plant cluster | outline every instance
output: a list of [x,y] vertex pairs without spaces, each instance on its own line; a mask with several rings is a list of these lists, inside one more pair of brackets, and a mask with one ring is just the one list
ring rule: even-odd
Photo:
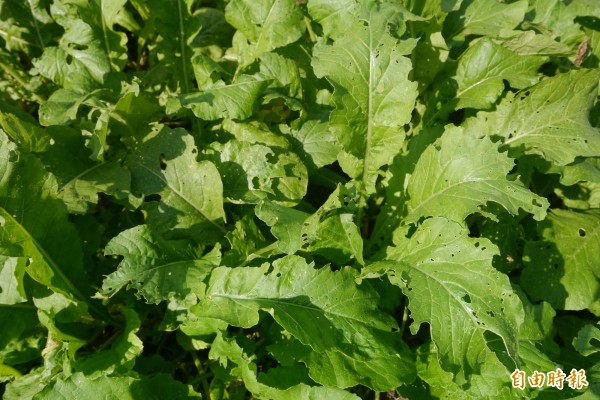
[[[0,0],[0,394],[5,399],[191,399],[420,399],[597,398],[600,394],[600,109],[597,102],[600,77],[600,6],[593,0]],[[585,371],[581,385],[515,385],[513,370],[535,377],[557,369]]]

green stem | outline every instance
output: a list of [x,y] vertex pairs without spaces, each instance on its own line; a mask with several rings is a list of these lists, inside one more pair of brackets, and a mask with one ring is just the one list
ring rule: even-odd
[[191,353],[194,364],[199,374],[200,379],[206,398],[210,398],[210,389],[206,378],[206,374],[201,362],[195,351],[192,351]]
[[34,100],[40,104],[45,102],[45,99],[44,99],[35,93],[31,91],[27,88],[27,83],[20,77],[16,71],[12,69],[12,67],[4,63],[0,63],[0,67],[6,71],[16,82],[28,92],[29,92]]
[[110,69],[113,70],[111,58],[111,53],[110,42],[109,44],[107,29],[104,17],[105,14],[103,8],[104,2],[101,0],[100,4],[101,10],[101,22],[103,33],[106,51]]
[[34,9],[33,5],[32,0],[28,0],[28,2],[30,10],[34,24],[38,39],[40,43],[40,48],[42,49],[45,47],[39,27],[37,20],[35,17],[33,10]]
[[243,267],[245,266],[251,261],[259,257],[263,254],[275,249],[277,249],[277,242],[276,242],[269,244],[269,245],[257,250],[249,255],[248,255],[247,259],[238,267]]
[[408,318],[408,314],[407,299],[408,298],[404,297],[402,302],[403,312],[403,316],[400,328],[400,333],[403,334],[405,329]]
[[309,37],[312,42],[316,42],[318,37],[317,36],[312,28],[311,22],[309,18],[306,15],[304,18],[305,27],[306,26]]

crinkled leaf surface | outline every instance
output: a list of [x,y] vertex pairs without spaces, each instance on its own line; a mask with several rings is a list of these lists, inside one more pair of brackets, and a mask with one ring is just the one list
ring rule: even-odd
[[[305,357],[311,360],[307,362],[311,377],[320,383],[343,388],[360,383],[381,390],[386,390],[411,381],[414,376],[412,357],[406,346],[394,330],[396,323],[387,316],[377,312],[378,295],[369,284],[357,286],[354,280],[358,275],[353,269],[345,268],[335,272],[326,267],[318,270],[298,256],[288,256],[275,262],[270,266],[266,264],[259,268],[216,268],[212,274],[205,298],[200,303],[195,312],[207,316],[220,318],[235,326],[250,327],[258,323],[260,309],[268,310],[279,324],[307,347]],[[389,348],[395,348],[395,352],[390,353]]]
[[490,350],[487,345],[491,333],[500,337],[512,359],[517,363],[519,327],[523,322],[523,308],[519,298],[515,295],[507,276],[492,268],[491,261],[497,250],[493,244],[485,239],[468,238],[466,229],[457,224],[442,218],[427,219],[409,238],[404,236],[405,230],[396,231],[394,242],[395,246],[387,250],[387,260],[373,263],[365,268],[362,277],[387,275],[392,283],[399,286],[408,298],[412,318],[411,331],[415,334],[422,323],[429,323],[432,339],[438,348],[440,361],[443,368],[454,373],[477,373]]
[[419,159],[408,185],[409,200],[407,222],[411,222],[427,216],[441,216],[461,223],[467,215],[476,212],[488,202],[492,201],[499,204],[512,214],[517,215],[519,208],[531,213],[539,220],[544,217],[548,204],[547,200],[531,192],[518,182],[507,179],[507,175],[514,166],[514,161],[504,153],[500,153],[496,144],[486,137],[479,137],[474,132],[448,126],[443,136],[425,150]]
[[308,178],[307,170],[298,155],[284,147],[264,145],[260,143],[253,143],[249,140],[245,141],[230,140],[224,145],[217,143],[213,144],[213,148],[218,154],[218,168],[222,175],[224,184],[224,195],[232,201],[239,202],[256,203],[263,199],[269,199],[279,204],[290,206],[297,204],[306,193]]
[[598,250],[600,246],[600,212],[597,208],[583,212],[560,210],[554,210],[538,228],[542,240],[527,243],[525,250],[526,260],[526,266],[521,277],[521,284],[528,294],[535,299],[548,301],[555,309],[580,310],[587,308],[598,302],[598,296],[600,292],[600,266],[598,262]]
[[367,21],[356,21],[349,30],[335,40],[333,44],[320,43],[315,46],[312,64],[316,75],[320,77],[326,77],[334,87],[333,101],[335,108],[330,117],[330,127],[343,147],[346,156],[339,159],[342,167],[350,176],[362,180],[364,193],[373,193],[378,169],[389,163],[396,152],[400,150],[404,139],[403,125],[409,123],[417,92],[417,84],[408,80],[408,74],[411,68],[410,60],[404,56],[414,48],[414,41],[399,41],[388,31],[388,25],[395,15],[385,11],[374,9]]
[[210,254],[204,260],[187,240],[174,241],[168,241],[153,233],[147,225],[142,225],[122,232],[108,243],[105,249],[105,254],[122,255],[124,259],[118,270],[110,274],[104,279],[102,287],[102,295],[111,296],[126,285],[131,284],[145,298],[148,303],[156,303],[176,297],[182,299],[199,287],[204,279],[220,261],[219,254]]

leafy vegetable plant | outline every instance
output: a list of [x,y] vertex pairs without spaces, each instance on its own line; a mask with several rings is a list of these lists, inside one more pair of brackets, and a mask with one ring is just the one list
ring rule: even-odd
[[[1,0],[0,5],[0,357],[0,392],[4,399],[120,398],[291,399],[420,399],[597,398],[600,394],[600,109],[597,102],[600,77],[600,8],[595,0],[540,0]],[[558,384],[549,373],[581,371]]]

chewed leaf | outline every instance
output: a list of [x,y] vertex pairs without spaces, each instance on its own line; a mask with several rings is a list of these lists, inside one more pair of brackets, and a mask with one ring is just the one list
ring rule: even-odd
[[215,254],[209,254],[204,257],[199,256],[188,241],[168,241],[153,233],[147,225],[142,225],[122,232],[108,243],[105,250],[106,255],[122,255],[124,259],[117,271],[110,274],[103,281],[101,294],[105,296],[111,296],[126,285],[132,285],[145,298],[148,303],[156,303],[174,298],[183,299],[188,294],[201,287],[204,279],[220,261],[220,255],[217,248]]
[[492,267],[491,262],[497,250],[489,240],[469,238],[467,230],[459,225],[443,218],[432,218],[425,221],[411,237],[405,237],[398,232],[395,239],[395,246],[388,249],[387,260],[373,263],[363,270],[363,278],[387,274],[392,283],[400,287],[409,299],[409,308],[414,322],[410,328],[414,335],[422,323],[429,323],[432,338],[439,350],[440,361],[444,369],[457,373],[477,373],[487,354],[492,351],[487,344],[492,333],[501,339],[508,353],[514,362],[518,362],[518,337],[524,314],[522,304],[514,292],[507,277]]
[[521,284],[528,294],[534,298],[548,301],[555,309],[578,310],[589,308],[595,308],[599,307],[598,293],[600,289],[600,271],[598,267],[598,250],[600,246],[600,212],[597,208],[583,212],[579,212],[564,210],[554,210],[545,221],[538,226],[541,240],[527,243],[525,249],[525,261],[526,267],[522,273]]
[[579,70],[549,78],[530,88],[519,93],[515,99],[504,105],[507,109],[504,113],[504,118],[489,130],[504,137],[504,143],[511,148],[511,155],[532,154],[544,155],[545,159],[557,165],[565,165],[574,161],[576,157],[600,157],[600,131],[591,125],[588,116],[597,96],[600,74],[599,70]]

